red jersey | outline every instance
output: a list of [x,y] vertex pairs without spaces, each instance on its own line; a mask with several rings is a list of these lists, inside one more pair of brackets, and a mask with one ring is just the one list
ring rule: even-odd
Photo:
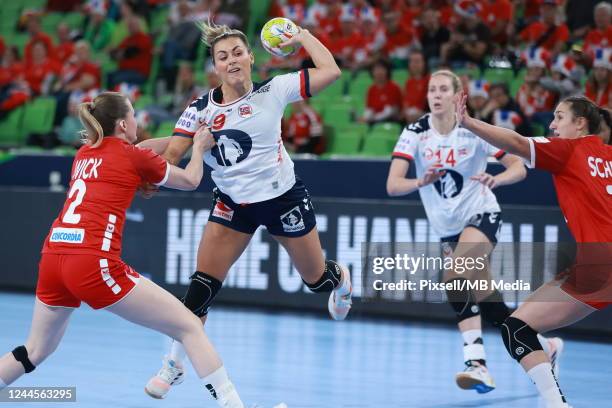
[[91,62],[86,61],[78,65],[70,62],[64,65],[60,73],[60,79],[63,86],[80,81],[84,75],[90,75],[95,78],[95,83],[88,88],[82,90],[85,91],[101,87],[101,72],[99,66]]
[[590,82],[587,82],[585,89],[585,96],[586,96],[593,101],[600,107],[608,107],[608,108],[612,106],[612,83],[608,83],[606,90],[599,91],[594,88]]
[[583,51],[593,58],[595,48],[604,48],[612,46],[612,25],[609,25],[606,30],[600,30],[595,28],[589,31],[586,36],[584,42],[583,47]]
[[133,70],[141,74],[146,77],[149,75],[151,67],[153,55],[153,44],[149,35],[140,32],[133,35],[126,37],[121,43],[118,48],[124,50],[125,54],[118,62],[119,68],[122,70]]
[[556,137],[547,138],[543,137],[528,138],[531,151],[531,166],[552,172],[559,203],[569,228],[577,243],[590,242],[612,242],[612,219],[609,214],[612,207],[612,146],[604,145],[601,139],[596,136],[587,136],[576,139],[568,139]]
[[40,32],[34,36],[29,40],[25,46],[24,51],[24,60],[27,66],[32,63],[32,48],[36,42],[43,42],[47,51],[47,56],[51,57],[54,49],[53,42],[50,36],[44,32]]
[[26,65],[24,76],[30,87],[35,94],[40,94],[45,83],[51,79],[51,77],[59,74],[61,67],[57,61],[47,58],[42,64],[34,65]]
[[394,81],[389,81],[383,85],[378,85],[374,84],[368,89],[366,107],[376,113],[382,112],[386,106],[396,107],[398,111],[401,111],[402,103],[402,95],[400,87]]
[[142,149],[116,137],[105,137],[99,147],[95,148],[84,146],[78,151],[72,166],[70,188],[63,209],[53,224],[42,249],[42,253],[67,254],[86,254],[102,256],[106,259],[119,259],[121,254],[121,242],[126,210],[130,205],[138,187],[145,182],[163,185],[167,180],[169,169],[166,161],[149,149]]
[[530,117],[537,112],[541,112],[552,111],[554,108],[555,98],[555,94],[543,88],[539,85],[531,88],[526,84],[522,84],[518,91],[515,98],[521,109],[525,114],[526,116]]
[[403,104],[404,108],[417,108],[424,111],[427,111],[427,98],[429,75],[426,75],[420,79],[410,78],[405,82]]
[[75,44],[72,42],[60,43],[54,50],[52,57],[62,64],[66,62],[74,53]]
[[[528,26],[520,32],[519,36],[523,41],[531,43],[537,43],[542,38],[543,38],[551,27],[540,21],[536,21]],[[558,42],[566,43],[569,39],[569,29],[564,23],[556,26],[553,31],[540,46],[551,51]]]

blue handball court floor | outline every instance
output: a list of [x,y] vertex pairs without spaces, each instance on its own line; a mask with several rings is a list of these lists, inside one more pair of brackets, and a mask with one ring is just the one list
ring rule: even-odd
[[[255,310],[216,307],[209,317],[206,330],[219,351],[232,378],[247,407],[269,408],[282,401],[290,408],[391,408],[418,407],[437,408],[464,407],[534,408],[543,407],[537,396],[535,387],[517,364],[509,358],[496,331],[484,333],[488,362],[498,388],[485,396],[458,389],[454,382],[454,374],[462,368],[462,340],[454,327],[410,322],[356,319],[336,323],[325,316],[301,315],[294,313],[272,313]],[[216,406],[191,368],[184,383],[174,388],[165,400],[153,400],[142,391],[147,379],[158,370],[169,343],[162,335],[124,321],[105,311],[96,312],[84,306],[73,314],[70,325],[58,351],[32,373],[21,378],[13,386],[76,386],[77,401],[70,403],[0,403],[0,407],[46,407],[119,408],[162,407],[199,408]],[[612,344],[567,340],[561,363],[560,384],[574,408],[612,408]],[[0,354],[24,343],[29,329],[34,296],[0,292]]]

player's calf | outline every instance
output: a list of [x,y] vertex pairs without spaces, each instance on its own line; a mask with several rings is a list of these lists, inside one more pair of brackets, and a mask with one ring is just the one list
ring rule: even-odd
[[352,303],[351,294],[352,296],[352,288],[349,271],[334,261],[326,259],[323,273],[319,280],[313,283],[304,282],[310,290],[316,293],[324,293],[331,292],[328,302],[328,310],[331,317],[335,320],[344,320],[349,313]]

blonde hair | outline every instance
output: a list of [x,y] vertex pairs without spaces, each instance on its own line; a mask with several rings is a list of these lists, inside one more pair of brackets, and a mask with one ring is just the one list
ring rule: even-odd
[[117,92],[103,92],[90,102],[80,103],[78,110],[78,116],[85,129],[81,134],[83,142],[94,148],[98,147],[102,143],[103,137],[113,135],[117,120],[125,118],[129,111],[129,102],[126,96]]
[[453,87],[454,93],[462,92],[463,88],[462,83],[458,75],[449,70],[443,69],[434,72],[431,74],[430,79],[437,75],[445,76],[451,79],[451,82]]
[[251,47],[245,34],[239,30],[233,29],[226,25],[216,25],[210,19],[206,22],[202,21],[197,24],[202,33],[201,37],[202,41],[211,49],[211,55],[214,63],[214,45],[222,39],[234,37],[241,39],[251,53]]

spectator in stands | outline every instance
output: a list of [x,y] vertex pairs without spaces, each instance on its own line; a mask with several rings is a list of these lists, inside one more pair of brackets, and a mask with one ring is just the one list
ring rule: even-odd
[[307,11],[307,4],[306,0],[274,0],[270,6],[268,15],[271,17],[281,16],[290,19],[299,26],[302,26],[306,17]]
[[353,57],[351,69],[355,71],[363,69],[371,66],[381,55],[382,50],[385,44],[386,40],[384,28],[379,24],[378,20],[374,14],[362,14],[361,21],[358,32],[359,36],[353,53]]
[[506,46],[514,30],[514,9],[510,0],[486,0],[481,3],[482,7],[481,14],[482,21],[489,27],[493,43],[502,47]]
[[0,63],[0,120],[4,118],[9,112],[21,105],[26,103],[30,96],[30,90],[28,84],[22,79],[23,73],[23,65],[19,60],[18,49],[12,45],[4,50]]
[[491,33],[488,27],[481,21],[480,14],[481,9],[478,3],[474,3],[466,0],[461,0],[455,4],[455,10],[459,19],[457,26],[452,31],[450,37],[450,41],[441,47],[441,53],[443,64],[455,67],[461,67],[467,64],[475,64],[481,66],[484,64],[484,59],[490,48],[491,40]]
[[401,121],[402,99],[401,89],[396,83],[391,80],[391,65],[387,62],[383,60],[378,60],[372,67],[370,72],[373,79],[373,83],[368,90],[365,110],[363,115],[359,120],[364,123],[372,124],[380,122],[392,122]]
[[512,129],[524,136],[531,136],[531,129],[529,121],[518,104],[512,99],[507,85],[502,83],[491,84],[489,91],[490,98],[485,109],[491,112],[484,120],[495,125]]
[[206,93],[211,89],[221,85],[219,78],[215,72],[214,67],[211,63],[207,64],[206,70],[207,78],[207,87],[203,87],[196,83],[194,74],[192,64],[188,62],[181,62],[179,66],[177,77],[175,81],[175,88],[170,102],[167,106],[155,105],[146,106],[144,110],[149,114],[150,120],[154,125],[158,125],[163,122],[168,121],[176,121],[176,118],[180,116],[190,103],[198,97]]
[[551,77],[544,77],[540,80],[540,84],[547,90],[556,94],[558,100],[571,96],[577,95],[582,93],[581,79],[584,75],[584,70],[578,66],[572,57],[567,54],[559,54],[553,61],[551,68]]
[[420,50],[414,50],[410,52],[408,69],[409,77],[404,84],[403,103],[404,120],[408,123],[416,122],[428,109],[427,102],[427,98],[429,75],[424,53]]
[[357,22],[352,14],[344,14],[340,17],[341,27],[341,34],[329,45],[331,46],[330,50],[341,67],[349,69],[353,69],[354,55],[360,43],[360,36]]
[[430,67],[438,66],[441,53],[441,47],[450,40],[450,31],[444,26],[440,25],[440,15],[439,11],[433,8],[424,9],[421,19],[421,29],[420,42],[427,62]]
[[594,57],[594,53],[597,48],[601,48],[612,47],[612,4],[602,1],[595,6],[594,13],[595,27],[588,31],[584,40],[583,51],[590,59],[591,63]]
[[26,65],[32,64],[34,43],[41,43],[44,47],[47,55],[51,54],[54,49],[53,42],[50,36],[42,31],[39,14],[32,12],[25,15],[26,23],[26,29],[30,36],[30,40],[26,43],[24,51],[24,61]]
[[48,57],[46,45],[44,41],[37,41],[32,44],[31,51],[31,62],[25,66],[25,78],[28,83],[31,90],[34,95],[47,95],[50,91],[54,80],[59,74],[61,67],[57,61]]
[[175,85],[175,80],[177,76],[179,61],[195,61],[199,44],[201,32],[192,17],[193,8],[191,2],[185,0],[181,0],[172,4],[173,12],[171,13],[170,26],[166,39],[163,44],[160,58],[162,75],[168,89],[173,89]]
[[113,31],[111,36],[111,40],[107,48],[111,50],[117,48],[130,34],[129,26],[129,21],[133,21],[135,18],[138,22],[139,28],[142,33],[147,34],[149,33],[149,28],[147,22],[144,17],[137,15],[130,4],[126,1],[122,1],[119,8],[120,12],[120,19],[114,25]]
[[136,17],[132,16],[127,21],[129,36],[125,38],[117,48],[112,50],[111,54],[118,62],[119,70],[108,74],[108,87],[111,88],[120,83],[125,82],[130,84],[141,85],[145,83],[148,77],[150,72],[153,54],[153,45],[150,36],[141,31],[140,26],[140,20]]
[[309,105],[307,100],[302,100],[291,104],[292,112],[286,123],[287,134],[287,141],[284,145],[291,151],[297,153],[301,153],[322,154],[324,149],[323,142],[323,124],[320,115]]
[[540,83],[541,79],[545,76],[550,59],[550,55],[544,48],[533,48],[524,53],[527,67],[527,72],[524,79],[525,81],[518,90],[516,97],[518,103],[525,115],[532,121],[547,129],[553,118],[552,112],[555,102],[555,94],[545,89]]
[[343,8],[342,2],[338,1],[320,0],[316,0],[307,10],[304,25],[317,29],[317,37],[323,32],[333,36],[341,32],[340,21],[340,17],[342,14]]
[[68,112],[68,103],[71,93],[76,92],[86,93],[101,86],[101,73],[100,68],[96,63],[91,60],[90,51],[90,45],[84,40],[76,42],[74,54],[70,58],[63,66],[60,72],[59,77],[54,89],[55,93],[54,95],[57,101],[55,119],[54,124],[60,126]]
[[520,32],[519,37],[529,48],[538,48],[542,47],[549,51],[554,56],[560,53],[564,50],[566,44],[569,39],[569,31],[567,25],[563,23],[558,23],[558,0],[542,0],[540,8],[541,17],[540,20],[533,22]]
[[591,28],[594,22],[593,9],[601,0],[568,0],[565,4],[565,9],[566,23],[570,32],[570,41],[573,42],[582,41],[587,33]]
[[489,98],[489,88],[490,84],[485,80],[470,80],[467,88],[463,88],[468,90],[468,97],[466,105],[471,116],[480,120],[486,121],[492,112],[497,107],[494,103],[488,104]]
[[111,19],[106,18],[107,10],[105,1],[99,1],[92,4],[86,9],[89,19],[84,32],[83,37],[91,46],[94,51],[100,51],[106,48],[110,44],[115,24]]
[[596,103],[599,107],[612,108],[612,64],[610,59],[612,51],[611,47],[605,49],[599,49],[595,51],[595,55],[592,72],[586,84],[585,95]]
[[406,67],[410,50],[414,42],[418,40],[411,27],[403,24],[400,20],[401,14],[395,11],[385,13],[382,20],[385,28],[385,35],[386,39],[383,50],[385,58],[390,60],[395,67]]
[[401,18],[402,24],[403,24],[411,28],[413,32],[417,33],[420,28],[421,24],[421,17],[424,10],[423,2],[420,0],[405,0],[400,2]]
[[56,59],[61,65],[68,60],[72,55],[75,49],[75,45],[72,39],[70,27],[64,23],[60,23],[57,27],[57,36],[59,43],[53,51],[52,58]]

